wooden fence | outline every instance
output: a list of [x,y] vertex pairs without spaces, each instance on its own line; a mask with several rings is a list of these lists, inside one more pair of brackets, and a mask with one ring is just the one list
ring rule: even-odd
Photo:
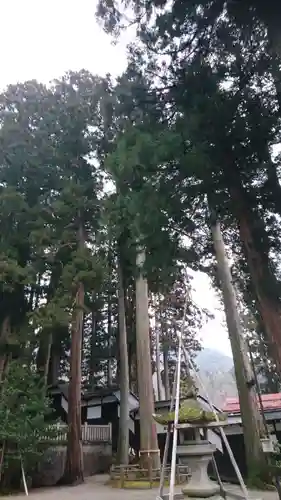
[[[127,482],[129,484],[130,482],[142,484],[142,487],[146,486],[151,488],[160,482],[161,473],[161,469],[153,469],[151,466],[146,469],[142,468],[138,465],[120,466],[112,465],[110,472],[110,478],[113,482],[118,481],[121,488],[124,488]],[[176,484],[180,484],[188,482],[191,476],[190,471],[188,466],[184,465],[176,465]],[[164,472],[164,478],[165,482],[170,482],[171,467],[165,467]]]
[[[112,439],[112,428],[111,424],[105,425],[90,425],[86,424],[81,427],[81,438],[83,444],[98,443],[111,443]],[[61,424],[57,426],[57,433],[56,437],[51,440],[54,443],[62,444],[67,442],[67,438],[68,426]],[[46,441],[50,438],[46,437]]]

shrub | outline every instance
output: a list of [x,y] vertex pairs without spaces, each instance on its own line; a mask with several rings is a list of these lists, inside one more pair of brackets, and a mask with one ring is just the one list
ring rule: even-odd
[[26,475],[30,474],[37,463],[39,456],[43,453],[48,441],[55,438],[57,431],[56,426],[50,426],[46,418],[52,411],[49,401],[45,394],[45,388],[41,378],[35,372],[32,368],[17,361],[11,361],[0,387],[0,436],[1,452],[0,456],[1,472],[1,486],[4,490],[18,488],[20,484],[21,472],[21,464],[22,462]]

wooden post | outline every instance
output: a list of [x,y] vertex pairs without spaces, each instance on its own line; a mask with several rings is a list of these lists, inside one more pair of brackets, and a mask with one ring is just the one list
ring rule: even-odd
[[124,466],[122,465],[120,465],[120,476],[121,488],[124,488],[125,480],[125,473]]
[[148,471],[148,475],[150,486],[151,489],[152,487],[153,478],[152,469],[152,457],[150,452],[148,452],[148,457],[147,455],[148,460],[147,461]]

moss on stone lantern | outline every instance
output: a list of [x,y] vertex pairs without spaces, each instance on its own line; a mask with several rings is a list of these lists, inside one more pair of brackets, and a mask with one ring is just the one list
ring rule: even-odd
[[[197,398],[198,392],[193,382],[191,380],[189,386],[185,392],[185,399],[180,403],[178,423],[200,424],[203,426],[208,426],[208,424],[218,421],[217,420],[215,413],[211,411],[206,411],[202,406],[200,402]],[[160,414],[154,414],[153,417],[156,422],[163,425],[167,425],[174,422],[175,412],[171,411]],[[220,421],[224,421],[227,420],[227,415],[223,413],[218,413],[217,415]]]

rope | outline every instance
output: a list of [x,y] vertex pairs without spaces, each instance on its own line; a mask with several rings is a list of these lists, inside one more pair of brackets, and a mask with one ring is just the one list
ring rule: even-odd
[[220,496],[226,500],[227,496],[226,497],[226,492],[223,485],[221,478],[219,474],[219,472],[216,461],[214,455],[212,458],[212,463],[216,477],[220,487]]
[[[215,416],[216,422],[220,424],[220,422],[217,411],[211,402],[207,390],[202,381],[191,358],[188,354],[182,341],[186,320],[186,313],[189,296],[189,292],[187,288],[186,292],[181,330],[177,334],[179,343],[178,348],[177,371],[175,379],[174,377],[173,389],[170,407],[171,412],[176,400],[175,411],[172,456],[169,495],[169,500],[173,500],[174,495],[176,460],[177,441],[178,429],[177,430],[179,411],[180,389],[181,358],[183,352],[187,369],[189,365],[194,373],[197,380],[197,383],[203,392],[210,407]],[[219,426],[221,436],[227,450],[239,482],[241,489],[246,500],[250,500],[248,492],[244,481],[228,441],[223,428]],[[170,439],[170,429],[168,425],[160,480],[159,496],[155,500],[162,500],[164,481],[165,468],[167,463],[168,452]],[[225,499],[226,493],[224,489],[214,457],[213,458],[213,462],[215,471],[221,491],[221,494]]]
[[140,450],[139,453],[142,454],[146,454],[150,455],[152,452],[152,454],[154,453],[159,455],[160,452],[159,449],[151,449],[147,450]]
[[[245,498],[245,500],[249,500],[249,495],[244,481],[228,441],[225,433],[221,425],[219,428],[221,435],[223,441],[227,450],[238,480],[242,491]],[[193,362],[191,358],[188,354],[183,344],[182,348],[186,364],[186,365],[191,367],[195,374],[196,379],[198,384],[201,388],[213,413],[214,413],[215,417],[217,423],[221,423],[220,422],[217,411],[216,410],[212,403],[207,390],[200,377],[196,370],[195,364]],[[178,337],[181,336],[183,332],[178,333]],[[187,270],[186,275],[187,277]],[[188,289],[187,292],[188,295]]]
[[[160,477],[159,494],[160,495],[156,498],[162,498],[164,486],[165,476],[165,469],[167,464],[169,448],[170,443],[171,431],[170,425],[168,422],[168,426],[166,436],[164,452],[162,465]],[[176,378],[174,378],[173,385],[171,401],[170,406],[170,413],[173,409],[176,395]],[[178,360],[177,363],[178,365]]]
[[[169,447],[170,441],[171,431],[169,423],[168,426],[166,436],[164,452],[162,465],[160,478],[159,495],[155,500],[161,500],[162,498],[164,486],[165,476],[165,469],[167,464]],[[171,399],[170,406],[170,412],[173,410],[176,397],[177,387],[177,376],[174,377],[173,386]],[[183,317],[182,321],[181,330],[182,334],[184,331],[186,314],[188,302],[188,293],[186,293],[184,305]],[[176,372],[178,372],[178,367],[181,363],[181,356],[178,355],[177,359]],[[171,471],[171,478],[172,476],[172,469]],[[179,371],[180,373],[180,366]],[[180,388],[180,381],[179,386]],[[174,444],[174,439],[173,442]]]
[[171,464],[170,487],[169,490],[169,500],[173,500],[174,496],[175,477],[176,467],[176,461],[177,441],[178,431],[177,427],[179,414],[180,390],[181,369],[181,365],[182,349],[184,347],[182,342],[183,334],[185,328],[186,316],[188,301],[188,290],[187,290],[184,304],[183,315],[182,323],[179,337],[178,350],[177,377],[176,375],[176,387],[175,396],[176,398],[173,435],[172,459]]
[[[222,427],[219,427],[220,433],[228,453],[236,474],[242,491],[244,496],[245,496],[245,500],[250,500],[248,492],[244,481],[236,461],[228,441],[225,433]],[[200,385],[203,392],[211,409],[215,416],[216,423],[221,423],[218,416],[217,412],[210,399],[207,391],[197,372],[196,373],[196,368],[194,364],[188,355],[183,345],[183,350],[186,361],[187,364],[189,360],[189,363],[196,376],[198,384]]]

